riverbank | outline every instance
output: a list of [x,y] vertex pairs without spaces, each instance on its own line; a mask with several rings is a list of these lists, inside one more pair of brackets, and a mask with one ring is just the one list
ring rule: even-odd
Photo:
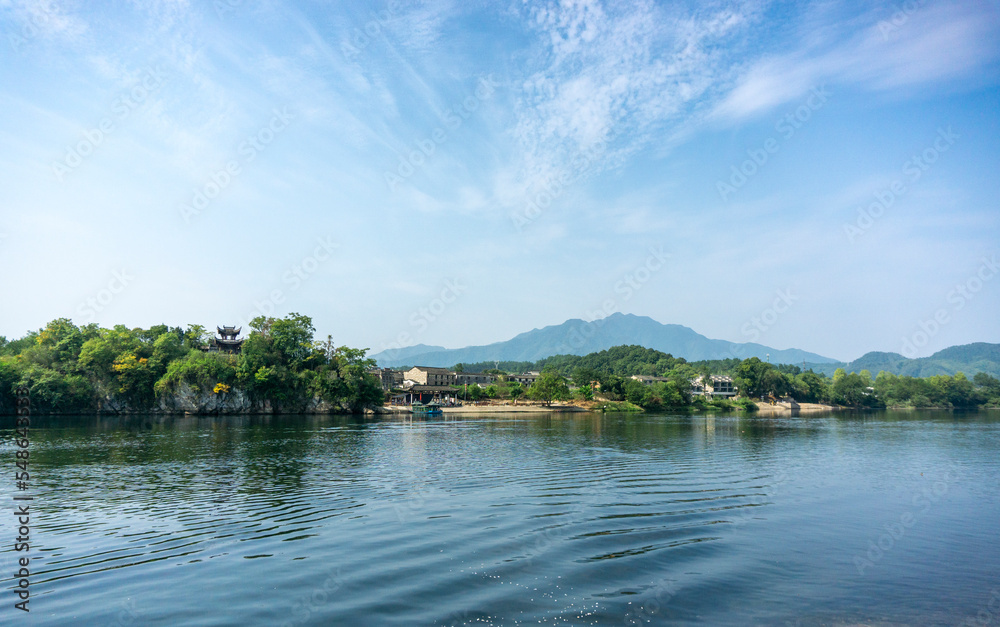
[[[593,411],[586,408],[569,404],[554,404],[550,406],[525,404],[513,405],[475,405],[472,404],[454,407],[442,407],[442,413],[450,415],[485,414],[516,413],[553,413],[582,412]],[[386,406],[378,413],[393,414],[408,414],[413,413],[408,406]]]
[[813,403],[797,403],[793,406],[791,403],[783,402],[774,404],[758,401],[756,403],[758,410],[757,414],[770,416],[779,415],[796,415],[826,413],[840,410],[844,408],[838,406]]

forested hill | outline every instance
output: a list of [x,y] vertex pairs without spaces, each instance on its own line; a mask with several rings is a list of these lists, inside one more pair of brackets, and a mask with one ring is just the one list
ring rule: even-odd
[[[536,370],[568,378],[585,394],[596,381],[601,394],[611,400],[626,400],[643,408],[698,407],[705,404],[692,391],[692,382],[707,375],[730,375],[741,397],[751,398],[791,396],[801,402],[818,402],[857,407],[907,406],[912,407],[969,408],[983,406],[1000,407],[1000,379],[981,372],[970,378],[960,373],[953,375],[936,375],[924,378],[897,375],[876,369],[848,373],[839,368],[830,377],[787,364],[771,364],[756,358],[690,362],[653,349],[632,345],[615,347],[583,356],[560,355],[533,362],[500,362],[499,369],[508,372]],[[494,363],[456,364],[456,370],[473,372],[493,369]],[[630,378],[634,375],[650,375],[660,378],[649,385]],[[491,386],[502,399],[506,383]]]
[[851,362],[843,363],[806,363],[806,368],[830,376],[840,367],[849,372],[860,372],[864,370],[874,373],[883,371],[898,375],[917,377],[928,377],[938,375],[952,375],[961,372],[971,377],[980,372],[996,377],[1000,376],[1000,344],[980,343],[974,343],[965,345],[952,346],[925,358],[909,359],[898,353],[882,352],[870,352]]
[[0,336],[0,413],[13,413],[16,389],[27,389],[33,413],[128,412],[152,411],[201,413],[298,412],[335,412],[358,411],[383,404],[381,382],[365,372],[375,364],[364,356],[366,351],[314,341],[312,320],[307,315],[291,314],[282,319],[255,317],[239,354],[204,350],[211,335],[199,324],[185,328],[159,325],[146,329],[130,329],[120,324],[110,329],[91,324],[79,327],[67,319],[55,319],[44,328],[11,342]]

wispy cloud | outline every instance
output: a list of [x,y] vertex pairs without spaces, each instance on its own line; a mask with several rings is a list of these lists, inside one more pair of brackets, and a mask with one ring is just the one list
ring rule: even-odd
[[527,20],[540,39],[533,61],[537,68],[523,79],[516,108],[517,121],[512,133],[522,156],[513,176],[524,191],[568,167],[574,158],[601,143],[609,142],[592,169],[593,173],[619,164],[655,139],[658,131],[682,121],[717,84],[728,70],[725,58],[731,53],[717,43],[752,21],[752,13],[726,9],[703,15],[681,14],[648,2],[604,4],[588,0],[538,5],[527,10]]
[[[920,86],[934,82],[967,77],[998,57],[997,35],[1000,30],[1000,13],[995,6],[987,3],[963,4],[948,3],[917,8],[898,24],[872,16],[867,27],[829,47],[821,46],[827,40],[811,38],[802,48],[760,59],[748,67],[729,94],[715,108],[713,117],[729,120],[748,118],[799,98],[814,86],[828,82],[874,90],[883,90]],[[839,25],[842,30],[855,25],[851,23]]]

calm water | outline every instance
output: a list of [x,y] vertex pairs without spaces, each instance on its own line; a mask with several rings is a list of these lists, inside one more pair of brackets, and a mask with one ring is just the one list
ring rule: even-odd
[[[1,624],[158,625],[463,625],[562,624],[583,625],[682,624],[733,625],[959,625],[969,618],[1000,626],[1000,414],[884,413],[780,419],[670,415],[501,417],[424,421],[328,417],[232,418],[35,419],[31,433],[32,529],[30,616],[12,608],[14,518],[0,516]],[[2,418],[0,498],[9,512],[15,487],[11,418]]]

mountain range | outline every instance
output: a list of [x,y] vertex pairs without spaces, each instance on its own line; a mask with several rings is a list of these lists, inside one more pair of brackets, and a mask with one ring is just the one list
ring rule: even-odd
[[486,345],[452,349],[437,346],[419,345],[383,351],[372,356],[381,367],[420,366],[450,367],[458,363],[474,363],[488,361],[536,361],[557,354],[585,355],[620,345],[639,345],[681,357],[689,361],[734,358],[744,359],[755,356],[776,363],[791,363],[836,364],[837,360],[799,349],[777,349],[755,343],[736,343],[708,338],[685,326],[673,324],[663,324],[648,317],[631,314],[615,313],[605,318],[590,322],[578,319],[522,333],[509,340]]
[[873,376],[881,371],[916,377],[927,377],[937,375],[953,375],[958,372],[962,372],[971,378],[975,373],[982,372],[1000,378],[1000,345],[980,342],[946,348],[928,357],[911,359],[897,353],[881,352],[870,352],[851,362],[827,363],[807,363],[806,368],[812,368],[815,372],[830,375],[839,367],[848,372],[859,372],[867,369]]
[[451,367],[458,363],[473,363],[497,361],[513,361],[534,362],[558,354],[584,355],[622,345],[640,345],[692,361],[734,358],[744,359],[755,356],[777,364],[792,364],[831,376],[838,367],[850,372],[870,371],[873,376],[882,371],[917,377],[963,373],[970,377],[981,371],[1000,378],[1000,344],[976,343],[946,348],[928,357],[911,359],[897,353],[872,351],[851,362],[843,362],[799,349],[778,349],[754,343],[736,343],[708,338],[683,325],[660,323],[648,317],[631,314],[615,313],[603,319],[591,322],[575,319],[520,334],[509,340],[486,345],[452,349],[424,344],[383,351],[372,356],[381,367],[422,366]]

